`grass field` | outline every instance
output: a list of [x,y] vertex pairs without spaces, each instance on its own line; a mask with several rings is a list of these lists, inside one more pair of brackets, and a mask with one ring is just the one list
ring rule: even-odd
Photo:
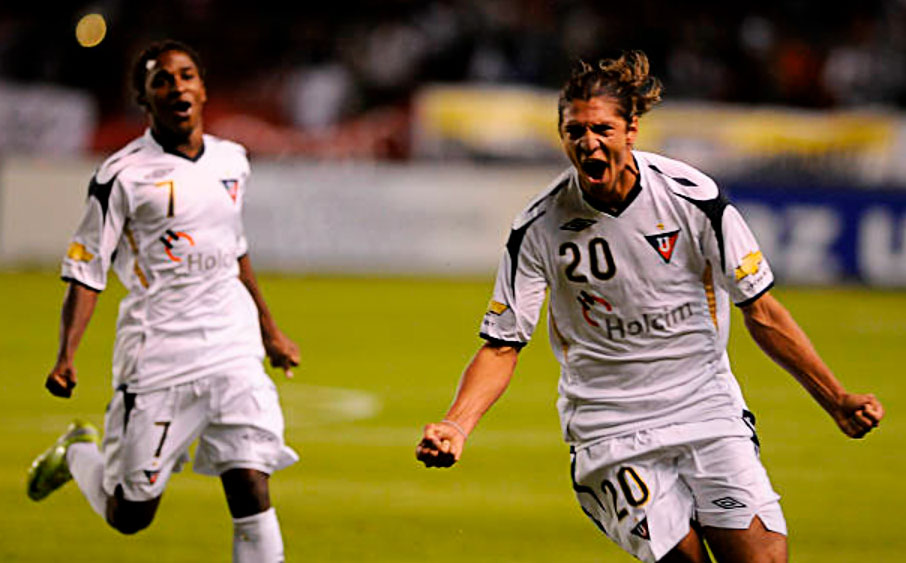
[[[604,539],[578,509],[570,485],[567,448],[560,440],[554,401],[558,371],[542,330],[524,353],[510,390],[477,428],[460,466],[452,470],[426,470],[415,462],[413,451],[422,425],[439,417],[449,403],[458,375],[478,344],[476,330],[489,294],[491,281],[262,277],[263,289],[281,325],[302,344],[303,365],[292,382],[277,378],[288,424],[287,440],[300,452],[301,462],[276,475],[271,486],[284,533],[287,561],[489,562],[632,561]],[[906,346],[906,293],[843,289],[777,291],[840,377],[851,389],[876,392],[889,412],[881,429],[864,441],[849,441],[796,383],[766,360],[736,324],[730,350],[737,375],[759,422],[763,458],[783,503],[789,526],[792,562],[894,562],[906,559],[906,539],[900,520],[906,499],[903,411],[906,387],[900,354]],[[186,471],[173,477],[152,528],[132,538],[118,535],[93,514],[72,483],[39,504],[24,495],[24,474],[33,456],[50,444],[74,415],[100,424],[110,394],[109,365],[118,289],[104,294],[76,362],[81,379],[73,400],[54,399],[42,389],[43,378],[53,363],[62,286],[53,274],[0,274],[0,291],[6,300],[0,328],[0,418],[4,439],[0,461],[0,562],[92,561],[171,562],[230,561],[231,525],[218,481]]]

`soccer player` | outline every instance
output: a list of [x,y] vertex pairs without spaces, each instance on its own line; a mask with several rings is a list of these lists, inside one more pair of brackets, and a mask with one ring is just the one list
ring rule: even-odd
[[630,554],[643,561],[707,562],[705,541],[720,562],[776,562],[787,560],[786,527],[777,496],[759,459],[754,417],[747,409],[726,355],[731,301],[742,310],[747,329],[762,349],[801,383],[848,437],[859,438],[877,426],[885,411],[873,395],[848,393],[827,367],[786,309],[770,293],[774,275],[744,220],[709,177],[685,163],[633,149],[642,115],[661,99],[661,83],[649,73],[648,58],[638,50],[592,65],[581,63],[559,93],[559,130],[562,146],[572,165],[526,208],[513,225],[500,266],[493,295],[480,328],[484,342],[462,376],[454,401],[442,422],[427,425],[415,455],[428,467],[448,467],[459,461],[467,438],[482,416],[506,389],[516,366],[519,350],[530,341],[547,289],[552,350],[561,365],[558,406],[563,434],[570,446],[573,487],[581,507],[598,528]]
[[207,98],[200,58],[189,46],[173,41],[151,44],[136,60],[132,78],[137,100],[148,116],[150,129],[102,163],[90,183],[86,210],[62,264],[62,278],[69,282],[62,307],[59,353],[45,385],[54,396],[69,398],[76,383],[74,356],[112,266],[129,293],[120,304],[113,360],[113,397],[106,413],[102,449],[96,428],[76,420],[52,447],[36,459],[29,473],[28,496],[38,501],[73,477],[94,511],[124,535],[139,532],[151,523],[170,475],[187,460],[187,447],[198,438],[194,471],[220,477],[234,523],[233,560],[239,562],[282,562],[283,546],[278,521],[269,499],[268,475],[299,459],[283,440],[284,424],[275,386],[262,367],[264,354],[289,377],[299,358],[298,348],[277,326],[259,290],[249,257],[240,214],[250,168],[243,146],[202,133],[202,110]]

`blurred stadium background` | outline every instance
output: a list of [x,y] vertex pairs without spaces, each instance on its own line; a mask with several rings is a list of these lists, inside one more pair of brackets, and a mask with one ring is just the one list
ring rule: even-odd
[[574,0],[399,0],[287,5],[207,0],[89,2],[0,4],[0,289],[6,298],[0,335],[0,415],[7,437],[0,460],[0,561],[227,561],[230,537],[228,513],[216,483],[188,474],[175,476],[156,524],[138,537],[118,537],[92,515],[72,486],[38,506],[26,501],[23,480],[27,463],[77,414],[100,423],[109,392],[109,361],[118,289],[105,296],[80,353],[77,399],[65,403],[46,396],[40,384],[53,359],[62,285],[55,278],[59,260],[80,214],[87,182],[100,160],[143,131],[144,121],[127,85],[131,60],[147,42],[172,36],[198,47],[208,70],[207,131],[245,143],[254,162],[246,215],[253,256],[276,317],[302,344],[304,365],[294,382],[280,382],[290,439],[304,461],[277,476],[273,483],[290,561],[625,561],[575,507],[553,404],[557,372],[542,331],[525,354],[513,387],[475,433],[463,465],[449,472],[419,470],[412,453],[422,425],[444,411],[464,362],[479,342],[475,336],[510,220],[564,165],[556,135],[556,92],[572,62],[633,48],[645,49],[666,86],[665,103],[643,119],[639,148],[678,157],[710,173],[728,190],[756,231],[781,281],[779,292],[838,374],[852,389],[876,391],[890,411],[882,431],[863,442],[846,442],[819,408],[737,330],[730,345],[737,372],[759,421],[764,458],[783,500],[791,528],[792,561],[901,561],[906,547],[896,511],[906,500],[899,473],[906,460],[898,411],[904,401],[899,353],[906,325],[906,1],[894,0],[836,4],[807,0],[753,4],[712,1],[609,3]]

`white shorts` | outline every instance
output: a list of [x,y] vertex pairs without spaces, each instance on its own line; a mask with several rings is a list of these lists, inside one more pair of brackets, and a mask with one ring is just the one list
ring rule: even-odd
[[666,555],[690,531],[690,522],[695,521],[703,526],[746,530],[757,515],[768,530],[786,534],[786,524],[775,492],[759,459],[754,429],[741,418],[664,426],[598,442],[571,452],[573,486],[583,511],[603,532],[627,552],[644,562],[654,562]]
[[270,474],[297,461],[299,456],[283,442],[284,423],[275,386],[258,362],[251,362],[242,370],[233,370],[227,375],[209,376],[168,388],[134,394],[123,388],[117,390],[107,410],[103,443],[105,492],[111,496],[121,485],[125,500],[138,501],[150,500],[161,495],[172,472],[180,470],[183,463],[189,460],[188,448],[198,438],[194,467],[195,472],[215,476],[235,468],[255,469]]

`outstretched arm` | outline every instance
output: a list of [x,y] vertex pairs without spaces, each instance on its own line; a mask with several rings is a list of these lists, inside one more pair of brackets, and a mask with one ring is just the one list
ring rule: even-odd
[[239,269],[239,278],[252,297],[258,311],[260,329],[265,350],[272,366],[283,370],[287,378],[291,378],[293,374],[291,368],[298,365],[300,360],[300,354],[298,346],[279,329],[268,308],[257,282],[248,254],[246,254],[238,259]]
[[754,302],[742,308],[746,326],[755,341],[767,355],[796,378],[828,413],[847,436],[859,439],[877,426],[884,415],[883,405],[871,394],[856,394],[848,393],[820,357],[808,338],[783,305],[770,294],[765,294]]
[[416,457],[428,467],[450,467],[460,459],[466,439],[484,414],[503,393],[507,387],[517,364],[518,352],[516,348],[486,343],[478,351],[461,377],[455,398],[443,421],[426,425],[422,439],[416,450]]
[[75,354],[94,311],[97,302],[98,292],[86,286],[74,281],[70,281],[62,304],[59,340],[59,347],[56,362],[46,379],[45,386],[51,394],[64,398],[70,398],[77,382],[76,371],[73,364]]

